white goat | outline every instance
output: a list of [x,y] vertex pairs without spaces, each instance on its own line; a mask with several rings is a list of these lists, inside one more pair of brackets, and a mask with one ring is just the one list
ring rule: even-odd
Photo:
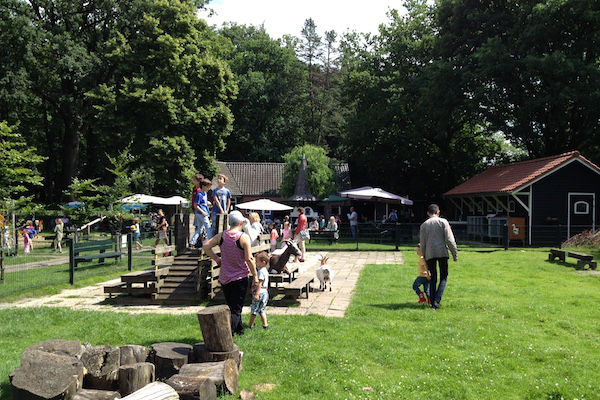
[[328,257],[323,256],[320,259],[321,266],[316,270],[316,274],[317,278],[320,282],[320,289],[325,290],[329,281],[329,288],[331,292],[331,287],[334,277],[334,271],[327,265]]

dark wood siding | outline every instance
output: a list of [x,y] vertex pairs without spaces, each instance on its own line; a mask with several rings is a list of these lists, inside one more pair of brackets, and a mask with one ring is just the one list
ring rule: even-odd
[[[596,193],[596,225],[598,225],[598,214],[600,210],[600,175],[578,161],[574,161],[533,184],[533,231],[532,244],[557,244],[560,235],[560,240],[566,239],[567,234],[566,226],[568,222],[568,192],[575,192]],[[557,225],[564,227],[559,229]]]

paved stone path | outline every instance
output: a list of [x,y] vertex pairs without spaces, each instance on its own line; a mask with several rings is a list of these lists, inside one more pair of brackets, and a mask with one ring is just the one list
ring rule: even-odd
[[[267,315],[282,314],[299,315],[317,314],[332,317],[343,317],[351,301],[360,272],[366,264],[403,264],[404,260],[401,252],[353,252],[313,252],[307,253],[306,262],[300,265],[300,273],[313,273],[318,268],[320,255],[326,255],[330,256],[328,264],[335,273],[331,291],[319,291],[319,281],[315,278],[309,298],[300,297],[298,306],[290,307],[268,306]],[[205,307],[199,306],[125,306],[105,304],[106,297],[103,291],[103,287],[109,284],[118,283],[121,279],[116,279],[84,288],[63,290],[60,294],[41,298],[27,299],[13,303],[0,304],[0,309],[16,307],[67,307],[78,310],[111,311],[134,313],[157,313],[178,314],[195,313]],[[250,313],[249,307],[244,307],[244,314]]]

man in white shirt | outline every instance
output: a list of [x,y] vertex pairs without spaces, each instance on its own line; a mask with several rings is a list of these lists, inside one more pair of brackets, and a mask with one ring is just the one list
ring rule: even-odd
[[[448,273],[448,265],[449,251],[452,253],[454,262],[458,261],[458,256],[456,243],[450,226],[447,220],[439,217],[440,213],[439,206],[435,204],[430,204],[427,213],[429,217],[420,227],[420,241],[421,249],[426,261],[428,269],[431,275],[430,290],[431,307],[435,309],[439,309],[443,293],[446,285]],[[436,264],[439,264],[440,270],[440,280],[439,285],[436,290],[437,276]]]
[[357,212],[356,212],[354,207],[350,207],[350,212],[347,216],[349,221],[351,232],[353,240],[356,240],[358,217]]

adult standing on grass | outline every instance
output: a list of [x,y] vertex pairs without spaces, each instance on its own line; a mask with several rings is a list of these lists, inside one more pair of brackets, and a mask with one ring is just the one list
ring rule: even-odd
[[[203,251],[220,266],[219,282],[221,283],[226,302],[230,309],[231,315],[231,328],[233,334],[244,335],[241,314],[248,287],[249,273],[253,278],[253,289],[259,290],[259,281],[255,261],[252,255],[250,238],[242,230],[242,224],[245,219],[241,213],[237,210],[230,213],[228,219],[230,229],[217,234],[203,244]],[[212,249],[220,245],[221,257],[217,256]]]
[[350,211],[347,215],[349,222],[353,241],[354,240],[356,240],[357,230],[358,219],[358,215],[353,206],[351,208],[350,206]]
[[[431,307],[435,309],[439,309],[442,298],[446,285],[448,273],[448,266],[449,250],[452,254],[454,262],[458,261],[458,257],[457,248],[453,233],[447,220],[440,217],[440,211],[439,206],[435,204],[430,204],[427,212],[428,218],[420,227],[420,239],[421,249],[426,261],[428,269],[431,275],[430,288]],[[439,286],[436,289],[437,277],[437,264],[439,264],[440,274]]]
[[58,253],[62,253],[62,243],[64,232],[64,226],[63,222],[61,218],[57,218],[55,222],[56,222],[55,229],[54,227],[55,237],[53,245],[53,252],[54,252],[58,249]]

